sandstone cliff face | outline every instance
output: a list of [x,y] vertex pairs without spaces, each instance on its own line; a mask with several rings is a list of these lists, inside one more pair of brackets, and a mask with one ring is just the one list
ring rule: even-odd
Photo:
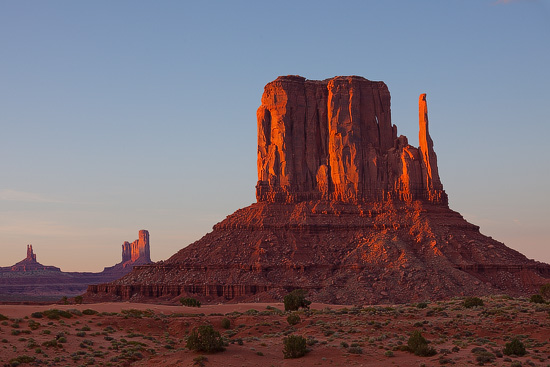
[[428,130],[427,111],[425,93],[420,98],[420,148],[411,147],[405,137],[397,137],[397,127],[391,123],[390,96],[387,86],[382,82],[375,82],[359,77],[337,77],[323,81],[312,81],[296,76],[285,76],[267,84],[262,97],[262,104],[257,111],[258,123],[258,170],[257,201],[280,202],[296,202],[315,199],[336,200],[347,202],[372,201],[394,199],[409,201],[418,199],[447,205],[447,198],[438,175],[436,157]]

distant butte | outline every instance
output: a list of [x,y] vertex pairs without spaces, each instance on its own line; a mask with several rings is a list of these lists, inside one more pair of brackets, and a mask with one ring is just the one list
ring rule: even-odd
[[258,180],[256,188],[257,202],[230,215],[202,238],[179,251],[167,260],[149,265],[136,266],[131,273],[111,283],[89,286],[86,297],[91,300],[116,299],[121,300],[176,299],[183,295],[193,296],[207,302],[264,301],[280,301],[288,291],[298,288],[308,289],[310,300],[327,303],[351,304],[372,303],[396,303],[441,299],[465,295],[508,294],[514,296],[533,294],[541,284],[550,282],[550,265],[534,261],[479,232],[479,227],[467,222],[459,213],[451,210],[438,173],[437,159],[429,132],[426,95],[419,97],[419,148],[411,146],[405,136],[398,136],[396,126],[391,123],[390,95],[386,84],[355,76],[337,77],[322,81],[308,80],[299,76],[283,76],[266,85],[258,112]]
[[46,266],[39,263],[31,245],[27,245],[27,255],[25,259],[9,267],[0,267],[0,301],[29,301],[56,300],[64,296],[73,296],[81,294],[87,289],[88,285],[111,281],[121,277],[130,272],[135,265],[142,265],[151,263],[150,255],[149,232],[145,230],[139,230],[139,238],[132,243],[124,242],[122,246],[122,261],[114,266],[104,268],[102,272],[95,273],[87,272],[64,272],[53,266]]
[[52,266],[45,266],[37,262],[36,254],[34,254],[33,250],[32,245],[27,245],[27,254],[26,258],[10,267],[8,271],[15,272],[25,272],[41,270],[60,271],[60,269],[56,267]]

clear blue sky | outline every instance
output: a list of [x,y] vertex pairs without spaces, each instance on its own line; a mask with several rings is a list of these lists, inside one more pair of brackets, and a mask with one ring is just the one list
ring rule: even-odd
[[310,79],[323,79],[339,75],[357,75],[386,82],[391,92],[393,121],[413,145],[418,145],[418,94],[427,92],[430,126],[442,180],[452,206],[484,233],[537,260],[550,262],[550,164],[549,153],[550,125],[550,4],[549,0],[319,1],[19,1],[0,1],[0,226],[1,266],[8,266],[24,258],[27,244],[32,244],[41,263],[60,267],[66,271],[99,271],[120,261],[122,241],[135,241],[141,228],[150,230],[153,261],[165,259],[211,230],[212,226],[234,211],[255,201],[256,167],[256,115],[264,85],[280,75],[298,74]]

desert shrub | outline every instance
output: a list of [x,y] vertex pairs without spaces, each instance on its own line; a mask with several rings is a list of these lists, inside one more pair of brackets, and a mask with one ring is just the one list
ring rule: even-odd
[[416,307],[420,309],[426,308],[429,305],[425,302],[421,302],[417,304]]
[[148,310],[129,309],[127,310],[121,310],[121,312],[124,316],[126,318],[137,318],[150,317],[154,316],[154,312],[152,310],[146,309]]
[[285,311],[295,311],[301,308],[308,309],[311,302],[305,298],[306,294],[306,290],[298,289],[291,292],[284,297],[284,303]]
[[541,294],[535,294],[530,297],[530,302],[535,303],[541,304],[545,303],[545,301]]
[[98,311],[97,311],[90,309],[86,309],[81,312],[85,315],[93,315],[98,314]]
[[43,313],[41,312],[33,312],[31,315],[31,317],[36,318],[41,318],[43,317]]
[[424,338],[419,330],[415,330],[411,335],[407,343],[408,348],[410,352],[418,356],[432,356],[436,354],[436,350],[432,347],[428,346],[428,341]]
[[297,358],[301,357],[305,355],[307,351],[306,343],[306,339],[302,336],[295,335],[291,335],[284,338],[283,341],[283,354],[285,359],[292,358]]
[[12,359],[9,361],[9,365],[13,366],[17,366],[22,363],[30,363],[35,361],[36,359],[35,357],[24,355],[22,355]]
[[2,314],[0,314],[0,321],[8,320],[9,318],[6,316]]
[[28,323],[28,327],[32,330],[37,330],[41,325],[41,324],[31,319]]
[[394,355],[393,351],[389,350],[388,350],[383,354],[387,357],[394,357]]
[[483,348],[474,348],[472,351],[476,357],[476,361],[479,365],[483,365],[486,363],[493,363],[496,358],[495,354],[492,353],[488,351]]
[[210,325],[202,325],[193,330],[187,339],[186,347],[191,350],[199,352],[213,353],[218,352],[225,350],[223,340],[219,332],[214,330],[214,328]]
[[546,300],[550,300],[550,283],[548,283],[543,285],[542,285],[539,290],[540,295]]
[[506,355],[511,355],[522,356],[526,354],[526,350],[524,345],[518,338],[514,338],[508,343],[506,343],[503,352]]
[[287,317],[287,321],[289,325],[294,325],[298,324],[301,320],[300,316],[294,312]]
[[464,300],[463,305],[466,308],[470,308],[474,307],[483,306],[484,304],[483,300],[477,297],[468,297]]
[[83,296],[79,295],[80,296],[75,296],[74,299],[75,304],[82,304],[83,300]]
[[221,327],[225,329],[229,329],[231,327],[231,323],[229,319],[227,318],[223,318],[221,321]]
[[362,354],[363,352],[362,348],[359,346],[352,346],[348,348],[348,352],[354,354]]
[[47,348],[52,347],[56,348],[57,347],[61,347],[58,343],[56,339],[51,340],[47,341],[46,341],[42,343],[42,346],[47,347]]
[[83,315],[81,311],[77,309],[76,309],[72,308],[74,309],[69,309],[66,311],[72,314],[77,316],[81,316]]
[[194,298],[188,297],[182,297],[184,298],[180,298],[180,303],[183,305],[181,306],[192,307],[201,307],[201,302]]
[[54,309],[50,309],[50,310],[43,311],[43,315],[49,319],[55,320],[59,320],[61,317],[68,318],[72,318],[73,316],[71,313],[63,310]]

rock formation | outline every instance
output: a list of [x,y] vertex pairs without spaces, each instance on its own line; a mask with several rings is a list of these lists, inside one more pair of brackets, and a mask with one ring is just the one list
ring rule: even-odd
[[45,266],[37,262],[36,255],[33,251],[32,245],[27,245],[27,257],[13,266],[0,268],[0,301],[29,300],[35,301],[44,300],[55,300],[65,296],[75,296],[83,293],[90,284],[112,281],[125,275],[131,271],[135,265],[142,265],[151,263],[150,256],[149,234],[147,230],[139,230],[139,239],[132,243],[124,242],[122,249],[122,261],[114,266],[104,268],[102,272],[95,273],[87,272],[62,272],[59,268],[52,266]]
[[436,203],[447,204],[447,197],[439,180],[436,157],[428,130],[427,112],[425,95],[421,95],[420,148],[414,148],[408,144],[406,137],[397,137],[397,127],[391,124],[390,95],[387,86],[382,82],[374,82],[358,77],[338,77],[323,81],[310,81],[298,76],[280,77],[266,86],[258,112],[258,172],[257,201],[278,202],[298,202],[306,200],[334,200],[350,202],[396,199],[410,201],[418,199]]
[[139,230],[139,239],[130,244],[129,242],[125,241],[122,246],[122,263],[124,267],[131,265],[138,265],[144,264],[151,263],[150,255],[149,240],[149,232],[146,230]]
[[422,94],[419,101],[419,148],[409,145],[406,137],[397,135],[397,128],[391,123],[390,97],[386,84],[357,77],[337,77],[323,81],[310,81],[298,76],[286,76],[266,85],[258,113],[258,183],[256,189],[257,203],[237,211],[215,226],[212,232],[162,262],[135,267],[132,272],[115,282],[90,286],[86,296],[92,299],[176,299],[182,295],[189,295],[207,301],[280,301],[287,292],[296,288],[307,288],[313,301],[348,304],[416,301],[466,295],[505,293],[516,296],[534,293],[541,284],[550,282],[550,265],[534,261],[479,232],[479,227],[469,223],[458,213],[450,210],[438,173],[437,161],[428,127],[426,95]]
[[26,258],[19,262],[8,268],[0,268],[4,271],[19,272],[26,272],[42,270],[46,270],[59,272],[60,270],[59,268],[52,266],[46,266],[41,264],[37,262],[36,255],[33,251],[32,245],[27,245],[27,254]]

